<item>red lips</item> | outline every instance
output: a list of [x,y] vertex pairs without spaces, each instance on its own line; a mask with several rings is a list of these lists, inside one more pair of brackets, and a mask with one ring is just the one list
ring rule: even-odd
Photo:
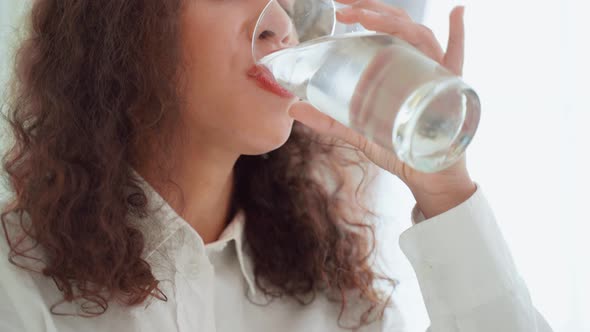
[[295,96],[290,92],[277,83],[274,77],[270,71],[265,67],[261,65],[254,65],[248,70],[247,75],[252,78],[256,80],[258,86],[264,89],[281,97],[286,98],[294,98]]

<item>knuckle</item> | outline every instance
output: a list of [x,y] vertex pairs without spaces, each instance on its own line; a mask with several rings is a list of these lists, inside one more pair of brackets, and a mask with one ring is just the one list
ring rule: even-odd
[[389,6],[389,5],[380,0],[361,0],[362,3],[366,6],[372,8],[385,8],[385,6]]
[[336,120],[332,118],[328,118],[327,129],[327,130],[332,131],[334,131],[336,128],[337,124]]
[[396,174],[400,174],[398,173],[399,171],[398,166],[394,159],[392,158],[387,158],[386,165],[386,169],[389,170],[393,171]]
[[395,6],[391,5],[388,5],[390,12],[396,15],[405,19],[409,19],[410,17],[406,10],[400,7]]
[[435,37],[434,32],[428,27],[424,25],[420,24],[419,25],[419,33],[422,37],[430,39],[434,39]]
[[357,145],[360,150],[366,153],[370,151],[368,151],[368,145],[369,147],[368,141],[365,137],[361,135],[357,135]]
[[396,10],[398,14],[398,15],[408,18],[410,17],[406,10],[403,9],[398,7],[394,7]]
[[375,0],[359,0],[350,4],[351,7],[356,8],[363,8],[374,4],[375,2]]

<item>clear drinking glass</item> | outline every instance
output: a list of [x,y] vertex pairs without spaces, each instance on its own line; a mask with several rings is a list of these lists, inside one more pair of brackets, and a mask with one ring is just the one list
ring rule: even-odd
[[255,62],[267,68],[281,86],[343,124],[356,130],[381,146],[392,149],[400,159],[413,168],[425,172],[436,172],[453,164],[459,159],[474,136],[480,119],[480,103],[477,94],[458,77],[401,39],[385,34],[372,32],[339,23],[335,18],[336,4],[331,0],[271,0],[260,15],[253,36],[252,51]]

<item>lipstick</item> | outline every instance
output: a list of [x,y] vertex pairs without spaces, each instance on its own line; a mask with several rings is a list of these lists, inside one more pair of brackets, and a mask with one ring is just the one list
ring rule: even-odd
[[260,87],[283,98],[294,98],[295,96],[290,92],[281,86],[275,79],[271,72],[265,67],[261,65],[254,65],[248,70],[247,75],[256,81],[259,87]]

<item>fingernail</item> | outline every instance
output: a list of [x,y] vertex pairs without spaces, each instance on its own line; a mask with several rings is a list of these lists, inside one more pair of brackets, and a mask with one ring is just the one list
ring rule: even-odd
[[343,7],[336,10],[338,11],[335,11],[341,15],[349,15],[353,13],[354,9],[351,7]]
[[361,13],[366,16],[376,18],[376,17],[380,17],[384,16],[384,14],[379,12],[377,12],[370,10],[366,9],[362,8],[364,9],[361,9]]

